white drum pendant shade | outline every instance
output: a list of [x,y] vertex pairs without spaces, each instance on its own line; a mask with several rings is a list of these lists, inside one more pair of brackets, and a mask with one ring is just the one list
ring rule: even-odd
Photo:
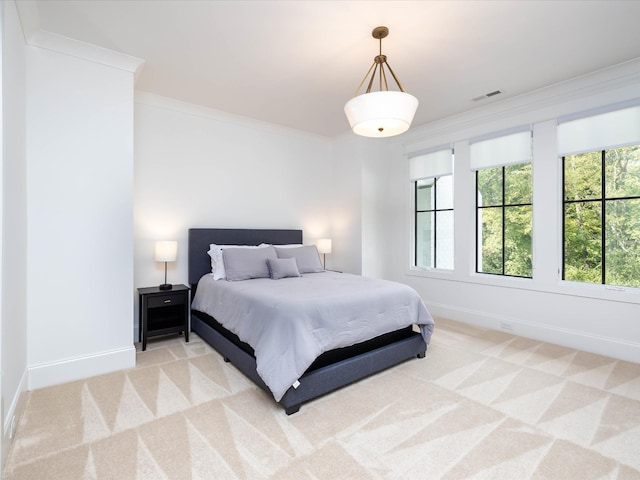
[[[405,92],[400,82],[388,63],[386,55],[382,54],[382,39],[388,35],[389,31],[386,26],[378,26],[372,32],[373,38],[378,39],[380,46],[379,55],[376,56],[369,70],[356,90],[354,97],[345,104],[344,110],[351,128],[354,133],[358,135],[377,138],[388,137],[401,134],[407,131],[410,127],[418,106],[417,98]],[[395,81],[399,90],[389,90],[388,81],[389,77]],[[369,76],[369,80],[364,94],[357,94]],[[378,91],[371,91],[374,84],[380,87]]]
[[348,101],[345,105],[344,110],[350,125],[354,133],[361,136],[382,138],[397,135],[403,133],[409,129],[419,103],[416,97],[405,92],[395,91],[378,91],[359,95]]

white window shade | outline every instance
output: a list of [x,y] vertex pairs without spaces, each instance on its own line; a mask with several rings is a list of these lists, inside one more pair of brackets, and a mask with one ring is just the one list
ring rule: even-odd
[[412,181],[429,178],[439,177],[452,174],[453,170],[453,157],[451,148],[440,150],[415,156],[410,158],[410,177]]
[[561,156],[621,147],[640,143],[640,106],[627,108],[560,123],[558,127],[558,151]]
[[472,170],[476,170],[529,162],[531,161],[531,134],[530,130],[526,130],[506,135],[479,141],[472,141],[470,148],[470,162]]

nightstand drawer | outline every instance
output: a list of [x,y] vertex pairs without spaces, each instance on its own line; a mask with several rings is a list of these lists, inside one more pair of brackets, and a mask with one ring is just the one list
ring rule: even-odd
[[186,299],[186,295],[182,292],[177,292],[175,293],[169,293],[161,295],[153,295],[148,298],[148,307],[152,308],[175,305],[180,305],[184,304]]

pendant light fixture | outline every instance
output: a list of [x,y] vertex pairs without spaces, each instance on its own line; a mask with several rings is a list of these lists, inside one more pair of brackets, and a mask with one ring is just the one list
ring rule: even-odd
[[[368,137],[389,137],[403,133],[409,129],[418,105],[418,99],[410,94],[406,93],[395,74],[387,62],[387,56],[382,54],[382,39],[388,35],[389,31],[386,26],[378,26],[372,32],[372,37],[379,40],[379,53],[355,92],[354,97],[345,104],[344,110],[350,125],[355,134]],[[399,88],[399,91],[389,91],[386,68]],[[358,93],[371,73],[365,93],[358,95]],[[378,84],[379,91],[370,92],[374,83]],[[376,73],[379,77],[376,83]]]

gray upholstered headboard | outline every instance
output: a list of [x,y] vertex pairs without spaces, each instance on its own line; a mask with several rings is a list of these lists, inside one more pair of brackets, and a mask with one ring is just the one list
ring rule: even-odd
[[303,230],[271,229],[230,229],[208,228],[194,228],[188,230],[188,275],[189,283],[192,289],[192,296],[195,292],[195,287],[202,276],[211,272],[211,260],[207,252],[210,244],[229,245],[258,245],[262,243],[277,244],[301,244],[303,240]]

